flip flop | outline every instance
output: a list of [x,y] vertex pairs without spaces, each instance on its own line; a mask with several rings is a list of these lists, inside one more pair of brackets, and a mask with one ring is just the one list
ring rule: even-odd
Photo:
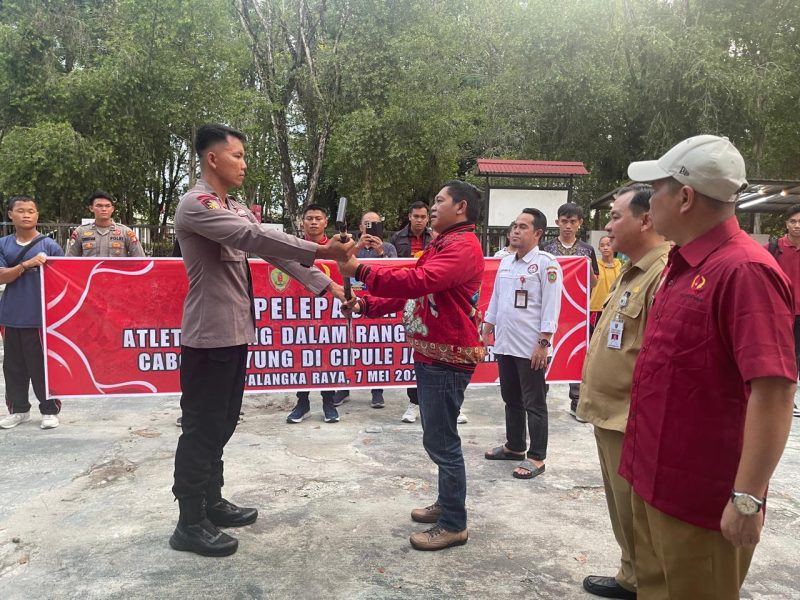
[[523,475],[516,472],[516,470],[512,472],[512,477],[519,479],[532,479],[545,472],[545,464],[540,467],[536,467],[531,460],[525,459],[515,467],[527,470],[528,474]]
[[484,456],[486,460],[520,460],[520,458],[524,456],[524,453],[512,453],[504,450],[504,446],[499,446],[494,448],[490,451],[486,452]]

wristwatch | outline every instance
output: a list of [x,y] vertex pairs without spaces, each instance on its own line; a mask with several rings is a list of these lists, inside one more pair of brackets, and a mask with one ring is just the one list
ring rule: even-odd
[[548,340],[543,338],[538,340],[538,345],[544,348],[546,348],[551,347],[552,343]]
[[749,516],[756,514],[761,510],[765,502],[765,499],[759,499],[751,494],[733,491],[731,495],[731,501],[735,509],[742,515]]

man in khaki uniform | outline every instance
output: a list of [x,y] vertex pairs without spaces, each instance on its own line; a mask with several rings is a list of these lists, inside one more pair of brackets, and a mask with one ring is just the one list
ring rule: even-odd
[[181,389],[182,431],[176,451],[173,492],[180,505],[179,522],[170,540],[171,548],[210,556],[225,556],[237,551],[238,541],[217,528],[248,525],[257,519],[257,509],[241,508],[222,498],[223,474],[223,449],[236,428],[244,389],[248,344],[256,342],[252,282],[247,256],[248,252],[258,255],[299,281],[310,291],[319,295],[329,292],[343,302],[343,288],[313,266],[315,259],[344,260],[355,245],[351,240],[343,244],[338,238],[327,245],[318,245],[278,231],[262,229],[246,206],[236,201],[228,192],[242,185],[246,169],[242,133],[223,125],[202,125],[197,131],[195,148],[201,164],[201,177],[193,188],[180,199],[175,218],[175,228],[189,282],[183,313],[180,376]]
[[112,219],[114,207],[111,195],[99,189],[88,197],[87,202],[89,209],[95,217],[95,223],[79,226],[73,231],[65,249],[66,256],[105,257],[144,257],[145,255],[135,233],[129,228],[123,225],[115,223]]
[[669,244],[654,231],[649,214],[649,203],[652,189],[649,185],[637,184],[621,189],[612,206],[610,222],[606,225],[613,251],[627,254],[630,259],[611,288],[590,343],[583,369],[578,416],[593,425],[612,528],[621,550],[621,565],[615,577],[587,576],[582,585],[589,592],[603,597],[636,599],[636,580],[633,563],[634,548],[630,485],[617,474],[630,402],[630,389],[634,366],[639,352],[647,317],[667,259]]

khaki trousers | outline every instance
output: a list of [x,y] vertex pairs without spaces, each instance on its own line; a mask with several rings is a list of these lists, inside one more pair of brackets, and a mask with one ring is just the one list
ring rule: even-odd
[[631,488],[627,481],[618,475],[618,471],[624,435],[619,431],[594,427],[594,431],[610,520],[613,532],[621,551],[620,566],[615,578],[622,587],[629,591],[636,591],[637,583],[634,568],[634,542],[633,519],[631,500]]
[[632,496],[634,527],[637,585],[639,600],[735,600],[739,598],[739,591],[748,571],[754,548],[736,548],[717,531],[698,527],[667,515],[648,504],[633,491]]

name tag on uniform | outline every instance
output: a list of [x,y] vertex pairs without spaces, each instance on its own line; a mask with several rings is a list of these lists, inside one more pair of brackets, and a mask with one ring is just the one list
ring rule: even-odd
[[518,290],[515,290],[515,294],[514,307],[517,308],[523,309],[527,308],[528,299],[528,295],[527,290],[522,289]]
[[611,349],[620,349],[621,347],[623,332],[624,328],[624,324],[621,320],[615,319],[611,321],[608,336],[607,347]]

